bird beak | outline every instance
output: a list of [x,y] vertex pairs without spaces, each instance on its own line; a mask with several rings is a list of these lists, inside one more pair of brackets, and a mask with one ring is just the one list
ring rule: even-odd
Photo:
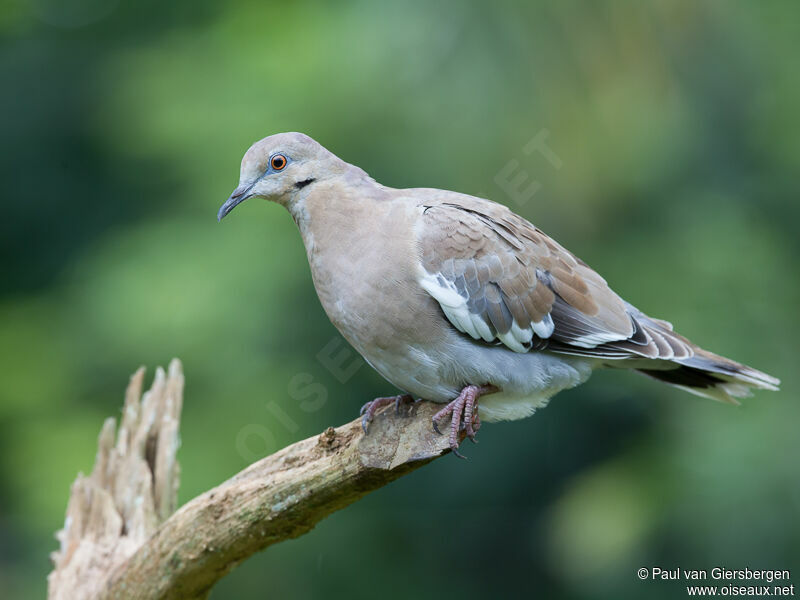
[[239,204],[250,197],[249,193],[254,184],[245,185],[247,184],[238,186],[227,200],[220,208],[218,212],[218,223]]

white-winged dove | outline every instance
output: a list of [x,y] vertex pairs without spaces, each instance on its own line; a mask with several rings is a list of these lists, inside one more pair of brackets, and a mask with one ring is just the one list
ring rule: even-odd
[[365,429],[378,406],[415,397],[446,404],[433,423],[450,416],[450,445],[456,455],[461,427],[472,440],[479,425],[476,402],[480,397],[480,415],[485,421],[512,420],[529,416],[557,392],[585,382],[596,367],[626,367],[702,396],[733,403],[753,388],[776,390],[779,380],[757,370],[704,350],[673,331],[671,323],[649,317],[615,294],[601,276],[529,222],[496,202],[450,191],[424,188],[394,189],[378,184],[359,168],[345,162],[302,133],[284,133],[268,137],[252,145],[242,159],[239,185],[218,212],[219,221],[244,200],[255,197],[276,201],[288,209],[301,232],[317,293],[329,319],[369,364],[405,394],[376,400],[362,408]]

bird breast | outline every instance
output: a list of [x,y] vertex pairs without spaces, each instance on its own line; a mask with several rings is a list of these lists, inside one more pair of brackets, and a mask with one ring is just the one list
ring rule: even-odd
[[291,210],[303,237],[314,284],[322,305],[331,321],[348,341],[369,361],[374,354],[426,343],[432,338],[431,321],[438,318],[438,308],[417,283],[415,266],[420,259],[412,234],[414,209],[406,203],[366,196],[343,202],[343,193],[335,189],[307,197],[303,204]]

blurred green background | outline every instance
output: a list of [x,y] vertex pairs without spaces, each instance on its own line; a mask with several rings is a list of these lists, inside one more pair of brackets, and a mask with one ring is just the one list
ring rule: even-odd
[[[0,313],[0,587],[3,598],[41,598],[72,479],[90,469],[102,419],[119,414],[126,380],[138,365],[165,365],[173,355],[183,359],[187,380],[182,433],[182,503],[227,478],[257,457],[354,417],[362,402],[392,389],[365,365],[344,385],[314,356],[338,336],[316,300],[299,236],[288,214],[277,206],[252,200],[218,226],[215,212],[237,183],[240,156],[255,139],[286,130],[304,131],[387,186],[435,186],[481,195],[510,205],[595,267],[623,297],[709,348],[782,378],[782,392],[759,394],[738,409],[703,400],[631,373],[601,372],[529,420],[485,426],[466,463],[446,457],[324,521],[311,533],[255,556],[216,587],[215,598],[440,597],[444,595],[561,598],[672,598],[686,595],[679,583],[640,582],[638,567],[800,568],[800,453],[797,352],[800,293],[797,178],[800,167],[800,6],[795,2],[531,2],[291,3],[190,1],[11,0],[0,7],[1,246]],[[330,395],[324,405],[306,412],[287,390],[298,373],[323,384]],[[528,176],[529,201],[517,204],[498,175],[505,168]],[[522,147],[542,131],[560,166]]]

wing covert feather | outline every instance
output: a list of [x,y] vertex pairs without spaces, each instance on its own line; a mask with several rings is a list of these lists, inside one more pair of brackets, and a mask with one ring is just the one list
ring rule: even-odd
[[589,349],[605,343],[629,339],[636,329],[624,301],[613,292],[599,275],[531,224],[501,205],[459,195],[458,200],[420,205],[421,213],[417,233],[422,258],[420,283],[441,305],[450,322],[461,331],[488,342],[500,342],[519,353],[552,343]]

